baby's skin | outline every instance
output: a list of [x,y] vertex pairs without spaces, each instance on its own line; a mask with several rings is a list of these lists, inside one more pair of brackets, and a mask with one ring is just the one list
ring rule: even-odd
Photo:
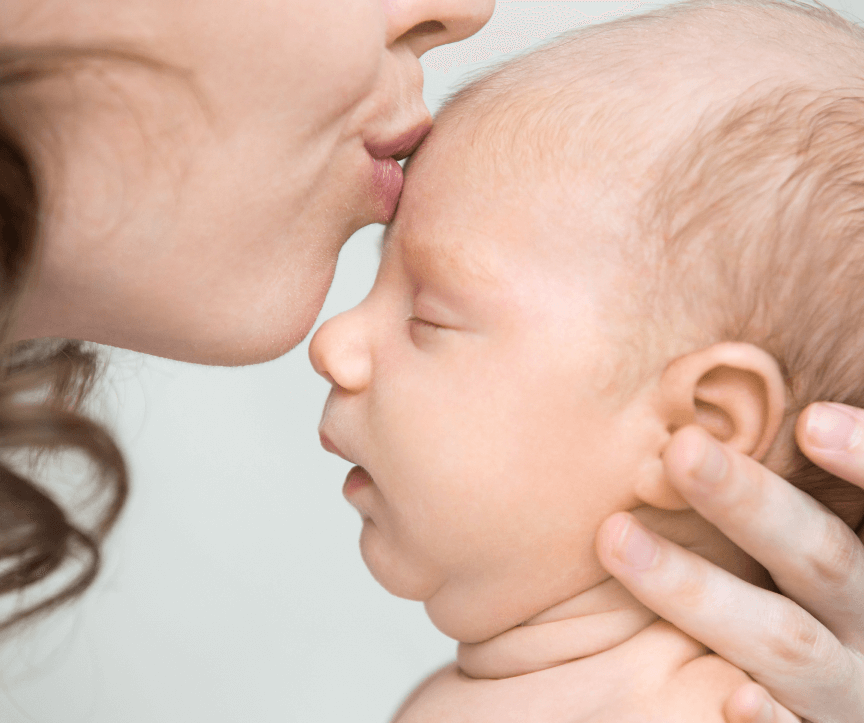
[[[456,662],[433,675],[410,696],[396,715],[397,723],[722,722],[724,701],[748,679],[745,674],[646,609],[600,566],[594,539],[603,520],[628,509],[648,528],[749,582],[772,591],[772,581],[759,565],[688,506],[664,477],[662,455],[674,431],[695,424],[733,448],[777,470],[786,453],[780,428],[788,429],[786,379],[776,359],[756,344],[721,339],[703,326],[659,325],[658,359],[646,365],[633,339],[643,337],[650,312],[638,304],[650,251],[637,218],[637,202],[652,182],[657,154],[767,78],[822,85],[831,71],[811,72],[808,59],[729,25],[715,45],[684,19],[668,33],[681,47],[657,50],[649,35],[644,57],[610,61],[609,79],[580,70],[587,80],[568,89],[579,105],[569,118],[586,123],[564,141],[547,109],[560,92],[555,73],[578,75],[579,62],[559,63],[554,73],[539,62],[526,65],[535,85],[525,92],[518,73],[493,77],[491,99],[466,92],[445,109],[411,162],[396,218],[385,234],[380,269],[372,291],[358,306],[324,323],[310,343],[312,365],[333,386],[319,427],[323,446],[355,464],[342,490],[363,520],[360,544],[364,561],[379,583],[395,595],[423,602],[433,624],[460,643]],[[599,34],[580,62],[632,47]]]
[[729,695],[748,679],[744,673],[664,621],[657,621],[628,640],[605,651],[540,671],[502,679],[473,679],[464,674],[456,662],[435,673],[411,694],[394,718],[394,723],[520,723],[671,723],[681,721],[723,723],[722,706]]
[[[560,213],[549,213],[561,199],[534,186],[528,206],[523,185],[486,176],[480,187],[471,166],[470,134],[434,132],[413,160],[396,221],[387,232],[376,286],[359,306],[323,324],[309,348],[314,367],[333,384],[320,429],[324,447],[358,465],[349,473],[342,492],[362,516],[361,552],[372,574],[391,593],[423,602],[435,626],[460,642],[458,662],[434,674],[403,705],[396,718],[399,723],[609,721],[723,721],[722,704],[748,677],[645,609],[601,568],[592,544],[601,522],[616,510],[633,510],[646,525],[743,577],[760,581],[761,568],[679,500],[662,476],[661,452],[675,425],[694,419],[697,395],[713,394],[716,405],[747,390],[753,367],[767,378],[770,401],[759,394],[744,400],[742,414],[759,416],[741,441],[759,454],[778,426],[782,410],[782,381],[767,355],[746,345],[720,345],[692,358],[624,403],[609,382],[620,353],[607,331],[602,308],[618,285],[614,270],[587,249],[603,218],[603,202],[586,177],[572,213],[579,217],[581,253],[574,253]],[[730,365],[742,370],[720,380],[723,388],[696,392],[697,383],[713,368]]]

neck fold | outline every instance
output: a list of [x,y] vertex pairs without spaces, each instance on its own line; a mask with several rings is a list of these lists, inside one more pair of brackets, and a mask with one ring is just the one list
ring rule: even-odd
[[456,662],[467,677],[485,679],[501,679],[540,671],[604,652],[625,642],[657,620],[657,615],[641,604],[615,578],[609,578],[595,586],[548,609],[520,625],[481,643],[459,643]]

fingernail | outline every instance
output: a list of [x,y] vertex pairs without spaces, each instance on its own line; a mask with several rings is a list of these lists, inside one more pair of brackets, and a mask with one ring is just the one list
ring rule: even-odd
[[704,440],[704,447],[701,459],[692,472],[693,476],[699,481],[708,485],[715,485],[720,483],[726,476],[728,469],[728,462],[725,454],[718,444],[711,440]]
[[811,407],[808,411],[806,422],[806,435],[813,446],[828,450],[839,451],[847,450],[858,444],[861,440],[861,431],[856,418],[842,406],[829,403],[819,403]]
[[619,539],[616,549],[616,556],[627,565],[637,570],[646,570],[651,566],[656,556],[658,548],[653,539],[636,523],[628,521]]

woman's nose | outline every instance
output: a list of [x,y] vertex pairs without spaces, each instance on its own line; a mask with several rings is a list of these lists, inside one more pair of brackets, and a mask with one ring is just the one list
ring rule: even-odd
[[494,10],[495,0],[384,0],[388,21],[388,45],[397,42],[406,42],[417,57],[437,46],[462,40],[478,32],[489,20]]
[[333,385],[350,392],[360,392],[368,386],[371,376],[371,359],[370,352],[361,321],[352,310],[339,315],[325,322],[314,335],[309,345],[309,356],[314,370]]

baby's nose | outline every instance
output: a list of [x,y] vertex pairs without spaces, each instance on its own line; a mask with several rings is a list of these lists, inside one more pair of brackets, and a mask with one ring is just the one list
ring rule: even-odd
[[361,321],[355,313],[345,312],[325,322],[318,330],[312,338],[309,349],[309,356],[314,370],[331,384],[350,392],[359,392],[366,388],[371,376],[371,358]]

